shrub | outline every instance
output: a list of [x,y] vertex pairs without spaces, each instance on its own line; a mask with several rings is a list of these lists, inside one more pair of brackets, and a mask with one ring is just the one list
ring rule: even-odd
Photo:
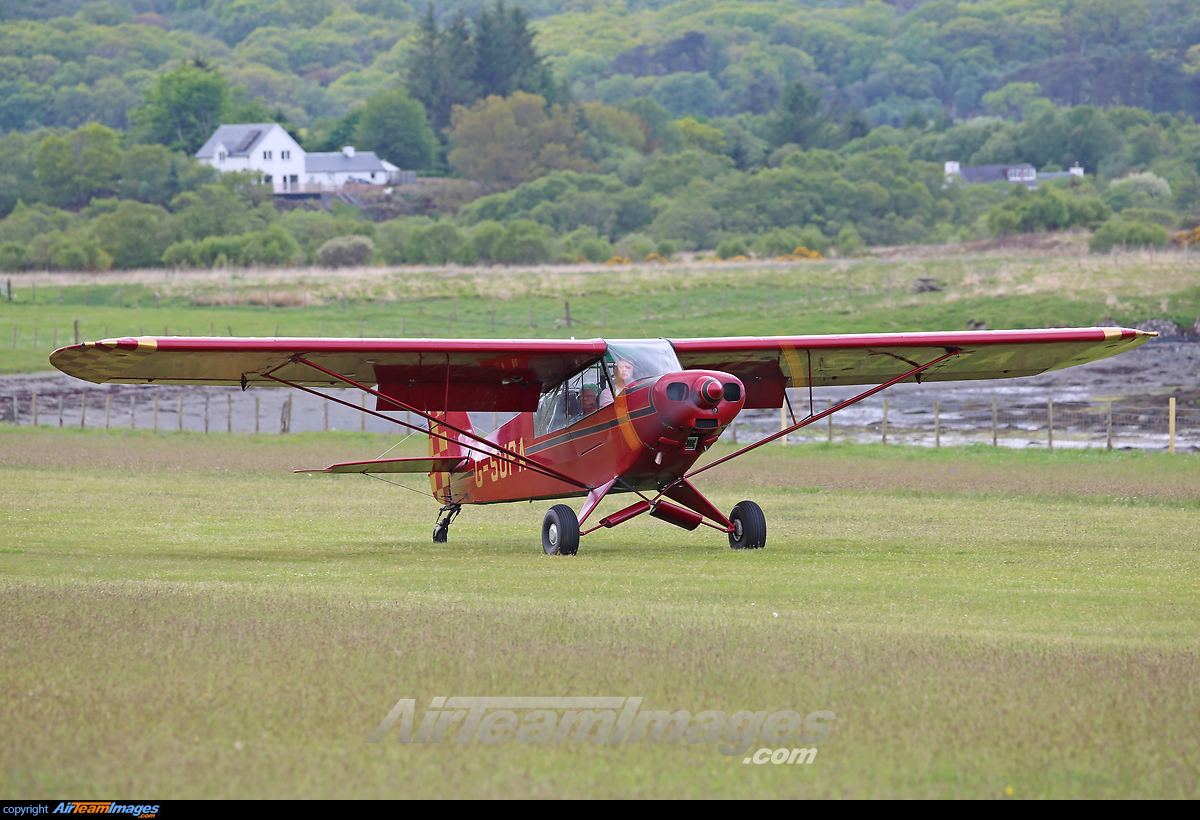
[[370,238],[363,236],[341,236],[327,241],[316,252],[322,266],[334,268],[367,265],[374,252],[374,244]]
[[265,230],[247,233],[242,236],[242,265],[258,264],[268,266],[284,266],[290,264],[294,258],[300,254],[300,245],[282,226],[273,225]]
[[1089,240],[1089,250],[1094,253],[1105,253],[1117,246],[1129,247],[1164,247],[1170,242],[1170,236],[1167,230],[1160,225],[1150,225],[1113,218],[1101,225]]
[[655,247],[655,252],[665,261],[669,261],[678,250],[676,243],[670,240],[660,240]]
[[495,262],[494,253],[496,244],[504,234],[504,227],[499,223],[493,220],[485,220],[476,225],[470,236],[470,245],[478,260],[487,263]]
[[836,238],[836,247],[840,255],[845,256],[852,256],[857,254],[865,247],[865,243],[855,227],[848,226],[841,229]]
[[436,223],[424,229],[414,232],[407,246],[405,255],[410,262],[439,265],[448,263],[456,258],[463,242],[463,238],[457,228],[451,223],[447,221]]
[[505,265],[539,264],[548,260],[551,254],[551,246],[541,227],[536,222],[529,220],[512,220],[503,235],[496,241],[493,252],[494,260]]
[[761,257],[772,257],[790,254],[794,248],[803,243],[796,235],[781,229],[777,229],[759,237],[755,244],[754,249],[757,255]]
[[815,250],[823,256],[828,253],[832,243],[816,226],[809,225],[802,230],[799,237],[801,245],[812,250]]
[[9,271],[17,271],[24,270],[27,264],[29,254],[25,245],[14,241],[0,243],[0,270]]
[[585,240],[579,245],[579,253],[589,262],[595,263],[602,262],[612,257],[613,253],[612,245],[606,240],[599,238]]
[[744,239],[739,237],[726,240],[719,244],[716,252],[718,257],[723,260],[727,260],[737,256],[745,256],[748,251],[747,245]]

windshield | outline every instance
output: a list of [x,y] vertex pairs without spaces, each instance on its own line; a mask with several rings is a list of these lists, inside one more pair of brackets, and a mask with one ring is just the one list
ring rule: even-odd
[[662,338],[653,340],[622,340],[608,342],[605,358],[610,374],[615,374],[614,383],[619,379],[621,371],[628,375],[630,383],[679,371],[683,369],[670,343]]

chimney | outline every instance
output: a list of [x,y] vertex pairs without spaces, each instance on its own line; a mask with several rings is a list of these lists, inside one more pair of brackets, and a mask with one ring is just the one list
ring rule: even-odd
[[353,158],[355,155],[355,148],[352,146],[343,146],[342,152],[346,158]]

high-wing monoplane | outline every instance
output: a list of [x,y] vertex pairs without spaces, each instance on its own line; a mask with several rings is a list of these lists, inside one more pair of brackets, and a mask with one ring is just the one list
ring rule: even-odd
[[[547,554],[575,554],[582,536],[645,514],[691,531],[703,524],[726,534],[733,549],[763,548],[767,534],[765,515],[754,501],[742,501],[726,516],[692,484],[697,475],[899,383],[1021,377],[1089,362],[1130,350],[1157,334],[1124,328],[1065,329],[809,336],[618,340],[511,340],[147,337],[109,339],[62,348],[51,354],[51,362],[64,373],[96,383],[188,385],[286,385],[358,409],[357,405],[317,392],[322,388],[342,387],[362,390],[376,400],[371,414],[429,434],[429,456],[334,464],[319,473],[427,473],[440,509],[432,540],[445,543],[452,522],[466,504],[584,498],[580,512],[561,502],[549,508],[542,525],[542,547]],[[743,409],[789,407],[787,388],[809,390],[808,413],[772,435],[699,467],[695,464]],[[811,388],[832,385],[870,385],[864,391],[822,412],[814,411]],[[513,412],[516,416],[485,437],[473,431],[468,412]],[[586,527],[603,499],[622,492],[638,499]],[[383,414],[407,410],[404,417]]]

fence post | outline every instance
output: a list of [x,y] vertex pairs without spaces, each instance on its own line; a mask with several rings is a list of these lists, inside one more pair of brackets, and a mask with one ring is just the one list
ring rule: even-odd
[[79,320],[75,318],[74,323],[74,344],[79,345]]
[[183,395],[181,392],[178,396],[178,419],[177,432],[183,432]]
[[1169,397],[1169,454],[1175,454],[1176,425],[1176,401],[1175,397]]
[[687,307],[686,296],[682,296],[682,319],[686,320],[687,316]]
[[1111,452],[1113,444],[1112,423],[1112,403],[1110,400],[1107,404],[1107,424],[1106,447],[1107,451]]
[[260,401],[261,397],[257,396],[255,398],[255,432],[256,434],[260,432]]
[[565,320],[567,328],[570,329],[572,326],[572,322],[571,318],[570,311],[569,301],[565,301]]
[[153,430],[156,434],[158,431],[158,406],[159,400],[158,396],[154,396],[153,401]]
[[227,394],[227,433],[232,434],[232,394]]
[[[832,444],[833,436],[833,415],[831,412],[827,417],[827,441]],[[833,403],[832,399],[828,399],[828,410],[832,410]]]
[[888,401],[885,397],[883,401],[882,432],[882,444],[887,444],[887,428],[888,406]]
[[63,426],[63,398],[61,394],[58,397],[58,425],[61,429]]
[[106,433],[110,428],[111,393],[105,393],[105,427]]
[[939,402],[935,400],[935,447],[940,447],[940,409]]
[[365,421],[366,417],[365,410],[365,393],[360,398],[360,432],[365,432]]
[[997,400],[995,395],[993,395],[992,402],[992,440],[993,446],[997,446],[998,443],[997,438]]
[[731,440],[733,444],[737,444],[737,417],[735,417],[731,423],[729,428],[731,433]]
[[281,412],[280,429],[279,431],[281,435],[288,434],[290,431],[292,400],[292,394],[290,393],[285,401]]
[[329,402],[327,401],[323,403],[323,431],[328,433],[329,427]]
[[39,422],[38,417],[38,396],[36,392],[33,392],[32,397],[33,426],[37,427]]
[[531,330],[534,326],[533,315],[533,310],[531,302],[528,306],[528,325]]
[[1053,449],[1053,433],[1054,429],[1053,410],[1053,399],[1048,397],[1048,449]]
[[131,396],[130,413],[130,428],[131,430],[135,429],[135,418],[136,396]]
[[204,420],[204,430],[205,434],[209,433],[210,425],[209,427],[210,415],[210,397],[206,395],[205,397]]

